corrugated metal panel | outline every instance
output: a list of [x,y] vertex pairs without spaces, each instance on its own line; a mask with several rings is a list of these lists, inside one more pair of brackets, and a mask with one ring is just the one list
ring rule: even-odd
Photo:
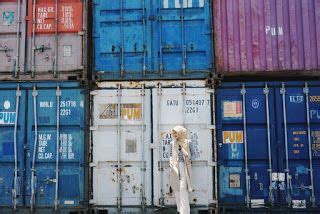
[[[56,83],[44,82],[46,83],[14,84],[0,84],[0,90],[3,94],[1,97],[1,127],[4,131],[0,139],[1,150],[3,154],[1,160],[1,165],[4,169],[0,171],[1,177],[1,191],[4,193],[0,195],[1,205],[15,207],[14,193],[17,192],[17,204],[20,209],[56,208],[60,209],[67,208],[75,209],[81,207],[80,203],[84,200],[85,196],[84,175],[85,171],[84,166],[84,143],[85,105],[83,89],[79,88],[79,84],[75,83]],[[14,180],[14,159],[17,158],[17,184],[15,189]],[[14,152],[14,144],[16,138],[17,148],[17,153]],[[20,92],[14,88],[20,86]],[[18,125],[15,133],[15,124]]]
[[215,192],[214,194],[213,149],[212,130],[210,129],[211,121],[211,95],[206,88],[179,88],[173,89],[163,88],[153,89],[153,141],[155,149],[153,153],[154,157],[154,204],[158,206],[175,205],[176,203],[174,196],[169,189],[169,163],[170,151],[171,131],[174,126],[179,125],[183,125],[188,129],[191,142],[191,146],[195,147],[194,151],[192,165],[192,177],[193,187],[195,191],[190,193],[190,204],[197,206],[208,206],[213,203]]
[[[193,164],[194,175],[202,174],[206,177],[194,177],[195,192],[191,193],[192,202],[196,207],[203,206],[206,210],[213,201],[214,189],[213,185],[214,181],[212,151],[212,130],[210,130],[211,118],[211,93],[205,86],[205,81],[146,81],[141,84],[130,82],[99,83],[97,90],[91,92],[93,99],[93,125],[92,129],[93,143],[93,161],[91,165],[93,169],[93,198],[91,202],[96,209],[106,209],[111,210],[118,207],[133,212],[134,207],[138,208],[138,213],[144,205],[173,205],[173,195],[169,193],[167,159],[163,159],[164,172],[159,171],[159,157],[162,144],[159,145],[157,115],[160,108],[162,112],[161,127],[161,142],[169,142],[171,137],[169,133],[175,124],[183,124],[184,114],[186,120],[185,125],[190,131],[193,145],[200,150]],[[162,85],[162,104],[158,105],[158,85]],[[183,85],[186,85],[185,98],[186,105],[184,106],[186,113],[182,114],[183,98]],[[160,204],[161,195],[161,189],[165,195],[163,200],[166,204]],[[160,186],[161,179],[162,178],[163,190]],[[143,193],[145,198],[142,204]],[[110,139],[107,143],[106,139]]]
[[93,196],[91,203],[97,206],[113,206],[117,207],[128,206],[147,206],[151,205],[151,158],[150,144],[151,138],[150,103],[150,90],[128,89],[118,90],[100,90],[94,91],[93,124],[94,122],[93,133]]
[[[18,1],[0,2],[0,8],[2,16],[2,24],[0,27],[0,58],[3,62],[0,66],[0,80],[14,80],[18,79],[25,80],[50,80],[54,78],[62,80],[69,79],[67,80],[85,79],[87,75],[86,59],[87,55],[86,36],[87,3],[79,0],[68,1],[64,0],[54,1],[45,0],[37,1],[30,0],[21,2],[23,1]],[[57,18],[58,25],[55,24]],[[20,22],[17,20],[20,16]],[[35,7],[32,6],[35,2]],[[58,10],[58,15],[55,11]]]
[[[26,15],[26,6],[25,1],[2,1],[0,4],[1,21],[0,26],[0,62],[1,60],[0,69],[0,78],[7,73],[10,75],[15,75],[20,71],[24,71],[25,57],[25,44],[26,30],[25,32],[26,24],[24,18]],[[20,19],[21,23],[18,23]]]
[[320,203],[319,178],[319,150],[318,145],[319,119],[318,115],[319,105],[318,98],[320,93],[319,82],[304,82],[232,83],[226,83],[217,89],[217,122],[218,126],[219,182],[220,189],[219,198],[220,206],[249,207],[268,207],[272,206],[286,208],[311,208]]
[[294,71],[300,71],[306,74],[310,71],[319,70],[320,66],[320,13],[320,1],[316,0],[312,1],[304,0],[291,1],[283,0],[255,0],[249,1],[237,0],[231,1],[215,0],[213,5],[214,16],[216,60],[217,71],[226,75],[235,75],[251,73],[264,74],[280,71],[276,74],[283,75],[292,75]]
[[107,1],[95,0],[93,10],[93,22],[94,28],[93,32],[94,42],[94,56],[95,62],[94,71],[97,79],[102,80],[168,79],[179,79],[202,78],[208,77],[211,72],[212,66],[211,19],[210,0],[195,0],[191,1],[184,0],[183,3],[173,0],[162,0],[150,2],[145,0],[135,1]]

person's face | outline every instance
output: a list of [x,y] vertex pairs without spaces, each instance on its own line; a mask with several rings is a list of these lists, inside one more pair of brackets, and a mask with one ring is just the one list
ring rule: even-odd
[[175,131],[173,129],[172,134],[172,135],[175,140],[179,140],[179,134]]

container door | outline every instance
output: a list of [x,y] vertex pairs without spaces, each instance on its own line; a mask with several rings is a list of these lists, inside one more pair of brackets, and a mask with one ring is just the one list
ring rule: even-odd
[[211,49],[211,38],[210,27],[211,23],[210,18],[210,0],[157,0],[153,2],[153,11],[158,20],[154,22],[154,29],[153,42],[154,52],[153,59],[156,70],[170,78],[182,77],[186,75],[196,77],[199,75],[208,75],[203,71],[209,71],[212,66]]
[[280,160],[282,173],[286,175],[282,203],[297,208],[304,208],[309,205],[311,206],[315,205],[316,199],[319,200],[319,181],[320,177],[318,172],[319,170],[319,138],[320,128],[319,124],[320,120],[320,104],[319,100],[320,96],[320,88],[309,86],[307,83],[298,87],[291,87],[284,84],[277,89],[278,113],[279,111],[278,122],[278,130],[281,149]]
[[33,89],[29,91],[28,98],[28,141],[27,168],[27,181],[26,202],[31,208],[38,207],[71,207],[78,206],[84,197],[84,139],[84,96],[81,89],[62,89],[58,87],[50,89],[38,89],[36,84]]
[[14,207],[21,206],[23,201],[23,197],[22,193],[23,191],[24,148],[25,138],[25,125],[26,93],[18,88],[11,90],[1,90],[0,93],[0,161],[0,202],[1,206],[7,206]]
[[1,13],[0,30],[1,33],[0,38],[0,69],[1,75],[7,74],[16,76],[17,78],[18,72],[24,72],[25,44],[25,39],[26,37],[25,22],[21,20],[26,16],[26,1],[22,1],[2,0],[0,4],[0,15]]
[[188,136],[191,140],[190,149],[192,152],[193,165],[192,166],[192,181],[194,192],[190,192],[190,204],[198,206],[207,206],[213,202],[213,196],[214,192],[213,183],[213,146],[211,124],[212,119],[211,115],[211,94],[204,88],[174,88],[170,89],[164,88],[156,88],[152,90],[153,102],[153,146],[154,150],[153,154],[154,160],[153,164],[154,194],[154,204],[157,206],[174,205],[176,204],[174,196],[169,187],[169,159],[171,151],[170,143],[172,139],[171,134],[172,128],[178,125],[184,125],[188,130]]
[[91,165],[93,169],[93,197],[92,204],[99,206],[116,206],[120,208],[123,206],[142,206],[151,205],[151,157],[150,144],[151,140],[150,101],[150,90],[138,89],[120,89],[118,90],[102,90],[94,91],[93,124],[92,130],[93,142],[93,161]]
[[94,37],[95,41],[95,67],[96,71],[106,71],[108,76],[114,78],[126,77],[127,78],[142,77],[150,68],[150,54],[151,50],[150,43],[150,26],[148,17],[150,6],[150,0],[121,0],[115,1],[93,0]]
[[[28,53],[28,71],[31,71],[33,77],[37,73],[45,74],[52,73],[57,76],[58,71],[67,71],[71,72],[83,70],[82,56],[83,28],[83,1],[77,0],[60,0],[54,1],[38,0],[36,1],[28,0],[29,3],[28,8],[29,15],[31,18],[28,23],[28,44],[29,48]],[[37,5],[33,5],[34,2]]]
[[277,174],[277,159],[276,150],[274,110],[274,100],[273,91],[267,85],[255,88],[248,88],[244,85],[236,88],[218,90],[217,97],[218,148],[219,164],[219,181],[220,191],[219,196],[221,204],[238,204],[245,205],[249,207],[260,207],[266,204],[272,204],[277,202],[277,192],[276,179],[272,178]]

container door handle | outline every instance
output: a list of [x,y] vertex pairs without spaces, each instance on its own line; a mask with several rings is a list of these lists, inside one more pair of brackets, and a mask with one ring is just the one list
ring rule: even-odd
[[34,137],[33,154],[32,158],[31,177],[31,188],[30,207],[32,213],[34,209],[35,199],[35,171],[36,173],[35,165],[35,161],[37,148],[38,136],[38,131],[37,112],[37,100],[38,92],[35,85],[34,87],[33,85],[33,93],[32,91],[33,100],[34,126],[35,130],[34,133]]
[[143,66],[142,70],[143,72],[143,76],[147,75],[146,74],[147,67],[146,64],[147,45],[146,38],[146,20],[147,22],[146,17],[146,4],[145,0],[143,0],[143,9],[142,7],[143,11]]
[[124,22],[123,7],[124,7],[123,0],[120,0],[120,37],[121,41],[120,56],[120,76],[123,77],[125,72],[124,59],[124,31],[123,20]]
[[[117,110],[118,114],[117,121],[117,146],[118,144],[117,153],[117,179],[119,183],[118,184],[118,189],[117,206],[118,210],[121,210],[122,202],[122,188],[121,169],[121,165],[120,167],[121,161],[121,99],[122,93],[121,86],[119,83],[117,91]],[[122,0],[121,1],[122,3]]]
[[159,72],[160,76],[163,76],[164,69],[163,60],[163,54],[162,37],[162,0],[158,0],[158,10],[159,10],[158,14],[159,30]]
[[14,167],[14,187],[12,196],[13,200],[13,209],[15,210],[17,209],[18,199],[18,192],[19,188],[18,179],[18,159],[17,140],[17,131],[18,121],[20,100],[21,94],[20,87],[18,84],[16,92],[16,107],[15,111],[16,117],[15,116],[14,134],[14,159],[15,163]]
[[185,37],[184,16],[184,5],[185,1],[183,0],[184,1],[180,2],[180,13],[181,31],[181,42],[182,64],[181,66],[182,70],[182,74],[185,75],[186,73],[186,63],[187,53],[185,43]]
[[17,78],[19,74],[20,70],[20,34],[21,18],[21,0],[18,0],[18,15],[16,35],[16,58],[15,62],[14,77]]
[[58,30],[58,17],[59,19],[58,14],[59,16],[58,10],[59,12],[58,7],[58,0],[55,0],[55,12],[56,10],[55,15],[55,55],[53,71],[53,75],[56,79],[58,75],[58,58],[59,56],[58,51],[59,47]]
[[160,193],[159,204],[162,208],[164,205],[164,192],[163,185],[164,187],[163,180],[163,165],[162,161],[163,148],[161,145],[161,133],[160,135],[161,129],[161,112],[162,94],[162,88],[160,82],[157,89],[157,99],[158,113],[157,117],[158,121],[157,128],[157,133],[159,152],[159,170],[158,170],[160,173]]
[[57,86],[56,93],[56,109],[57,107],[56,114],[56,123],[57,121],[56,128],[56,159],[55,178],[56,181],[55,186],[55,201],[54,199],[55,210],[59,209],[58,208],[59,203],[58,198],[59,177],[59,156],[60,138],[60,100],[61,94],[62,94],[59,86]]
[[269,168],[267,171],[269,172],[269,199],[271,206],[273,205],[274,201],[272,179],[272,153],[271,146],[270,127],[270,121],[269,102],[269,89],[267,83],[265,83],[265,87],[263,90],[264,96],[265,94],[266,106],[266,110],[267,128],[267,132],[268,150]]
[[285,140],[285,149],[286,163],[286,167],[285,171],[286,175],[286,184],[288,189],[287,192],[286,198],[288,206],[291,207],[292,202],[291,197],[292,186],[291,185],[291,179],[289,167],[288,147],[288,141],[287,130],[287,126],[286,107],[286,98],[285,96],[286,92],[284,83],[282,83],[282,86],[280,90],[280,94],[282,95],[283,117],[284,128],[285,134],[284,132]]
[[246,204],[248,208],[250,205],[250,179],[248,165],[248,161],[247,142],[247,134],[246,109],[246,93],[245,84],[243,84],[240,92],[242,96],[242,102],[243,116],[243,120],[244,138],[244,143],[245,167],[244,172],[245,170],[246,189]]
[[306,82],[303,90],[305,95],[306,113],[307,123],[308,139],[309,159],[310,175],[311,189],[311,193],[310,200],[313,207],[315,207],[315,201],[314,184],[313,165],[312,153],[311,134],[311,129],[310,116],[309,97],[309,92],[308,83]]
[[141,166],[141,177],[142,181],[141,198],[141,205],[143,212],[145,209],[146,202],[145,191],[145,174],[146,170],[145,155],[145,145],[144,147],[145,141],[145,137],[144,133],[145,131],[144,127],[145,119],[145,97],[145,89],[143,84],[141,90],[140,96],[141,94],[141,122],[141,137],[142,147]]

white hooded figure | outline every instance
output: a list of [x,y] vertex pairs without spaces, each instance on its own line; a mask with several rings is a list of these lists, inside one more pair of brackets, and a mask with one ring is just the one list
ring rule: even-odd
[[193,191],[191,184],[191,155],[189,146],[190,142],[187,138],[187,131],[184,127],[180,126],[173,127],[172,133],[173,139],[171,143],[172,154],[170,158],[170,186],[173,191],[175,195],[177,207],[177,211],[182,214],[190,214],[189,196],[189,192]]

